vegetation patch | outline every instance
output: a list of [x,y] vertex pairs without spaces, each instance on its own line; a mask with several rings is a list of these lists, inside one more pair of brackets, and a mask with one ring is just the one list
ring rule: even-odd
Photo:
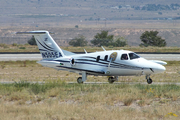
[[[105,49],[108,50],[122,50],[120,49],[128,50],[136,52],[151,52],[158,53],[156,52],[161,53],[179,53],[180,51],[179,47],[151,47],[153,46],[145,47],[134,47],[134,46],[116,47],[111,45],[107,47],[104,46]],[[35,45],[16,45],[18,46],[10,45],[6,45],[6,47],[4,46],[5,47],[0,47],[0,52],[31,52],[29,53],[34,52],[39,52],[39,50],[37,46]],[[102,51],[102,48],[100,47],[85,46],[83,47],[74,47],[70,46],[66,47],[60,46],[62,49],[73,52],[84,52],[84,48],[87,52],[91,52]],[[118,43],[119,38],[116,38]],[[24,49],[19,49],[22,48]]]
[[[17,114],[24,114],[25,110],[28,113],[24,115],[23,118],[27,117],[36,116],[40,115],[39,118],[44,118],[39,114],[47,115],[47,113],[50,118],[54,118],[53,115],[60,119],[65,118],[69,119],[69,117],[76,118],[82,118],[81,113],[83,113],[85,119],[91,119],[91,117],[100,118],[109,118],[110,114],[110,118],[115,119],[119,112],[121,114],[121,118],[125,120],[127,113],[129,118],[137,117],[139,118],[156,119],[160,117],[165,118],[178,117],[180,114],[178,111],[179,107],[173,107],[176,103],[180,102],[179,98],[175,101],[167,94],[174,93],[178,98],[179,94],[180,86],[174,85],[144,85],[138,84],[134,85],[114,84],[69,84],[59,80],[54,82],[49,81],[41,84],[37,83],[30,83],[23,81],[17,82],[10,84],[0,84],[0,88],[1,102],[0,106],[4,107],[4,111],[1,111],[0,115],[3,116],[2,119],[7,118],[7,114],[12,113],[11,117],[17,118]],[[159,102],[163,99],[170,99],[166,102]],[[102,112],[101,116],[98,116],[97,112]],[[149,96],[149,93],[153,93],[153,94]],[[109,113],[108,116],[104,113]],[[160,94],[162,96],[156,96]],[[28,110],[26,108],[28,104]],[[22,108],[24,109],[22,112]]]

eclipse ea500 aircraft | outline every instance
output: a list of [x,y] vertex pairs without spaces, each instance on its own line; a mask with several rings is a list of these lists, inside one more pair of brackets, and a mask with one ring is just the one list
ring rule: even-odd
[[109,83],[113,83],[113,82],[118,80],[118,76],[136,76],[145,75],[148,84],[152,84],[152,80],[150,77],[151,74],[160,73],[166,70],[166,69],[163,65],[167,64],[167,63],[163,61],[151,60],[147,60],[139,56],[135,53],[130,51],[124,50],[113,50],[107,51],[102,47],[105,51],[91,53],[87,53],[85,50],[85,54],[77,54],[67,51],[64,50],[59,47],[50,35],[51,34],[47,31],[32,31],[28,32],[18,32],[15,34],[29,34],[34,36],[39,49],[43,59],[42,60],[37,62],[38,63],[46,67],[55,68],[53,69],[62,70],[78,73],[83,76],[77,79],[78,84],[79,83],[83,83],[87,79],[87,75],[102,76],[110,76],[108,79]]

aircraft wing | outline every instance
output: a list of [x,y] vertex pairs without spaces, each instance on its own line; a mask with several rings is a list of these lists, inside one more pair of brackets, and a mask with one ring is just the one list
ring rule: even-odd
[[67,71],[79,73],[82,73],[83,71],[90,75],[103,75],[106,73],[104,71],[100,70],[94,70],[96,69],[92,70],[89,70],[77,68],[71,67],[62,66],[58,66],[56,67],[63,68],[67,69]]
[[162,65],[166,65],[167,63],[163,61],[157,60],[149,60],[149,61]]
[[63,63],[55,61],[50,61],[43,60],[36,62],[46,67],[55,68],[53,69],[61,70],[70,71],[68,72],[82,73],[83,71],[90,75],[101,75],[105,74],[105,72],[100,70],[94,70],[96,69],[90,70],[88,70],[79,68],[64,66]]

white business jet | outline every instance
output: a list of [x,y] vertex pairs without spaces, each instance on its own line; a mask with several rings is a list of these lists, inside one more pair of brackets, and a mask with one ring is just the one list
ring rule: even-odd
[[32,31],[28,32],[18,32],[15,34],[29,34],[34,36],[39,49],[43,59],[42,60],[37,62],[38,63],[44,66],[52,68],[59,70],[63,70],[71,72],[79,73],[83,77],[79,77],[77,80],[78,83],[82,83],[86,81],[87,77],[87,75],[104,76],[110,76],[108,79],[109,83],[113,83],[113,82],[118,80],[118,76],[136,76],[145,75],[147,80],[147,83],[150,84],[152,83],[152,79],[150,77],[151,74],[160,73],[166,70],[166,69],[163,65],[168,64],[166,63],[167,62],[154,60],[154,61],[147,60],[139,56],[135,53],[130,51],[124,50],[113,50],[107,51],[102,47],[105,51],[91,53],[87,53],[85,50],[85,54],[75,54],[71,52],[67,51],[64,50],[59,47],[50,35],[51,34],[47,31]]

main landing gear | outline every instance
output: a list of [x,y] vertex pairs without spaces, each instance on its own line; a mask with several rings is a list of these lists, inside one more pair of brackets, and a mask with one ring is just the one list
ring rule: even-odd
[[116,81],[118,81],[118,76],[112,77],[112,76],[108,78],[108,82],[111,84]]
[[87,76],[86,72],[83,71],[82,73],[82,77],[79,77],[77,80],[78,83],[81,84],[86,81],[87,77]]
[[150,79],[150,75],[147,75],[146,78],[148,84],[151,84],[153,82],[151,78]]
[[82,78],[83,77],[79,77],[77,80],[78,83],[81,84],[83,83]]
[[[87,77],[87,76],[86,72],[82,72],[82,77],[80,77],[77,79],[77,83],[81,84],[86,81]],[[108,78],[108,82],[111,83],[116,82],[114,81],[118,81],[118,76],[114,76],[113,78],[112,76]]]

